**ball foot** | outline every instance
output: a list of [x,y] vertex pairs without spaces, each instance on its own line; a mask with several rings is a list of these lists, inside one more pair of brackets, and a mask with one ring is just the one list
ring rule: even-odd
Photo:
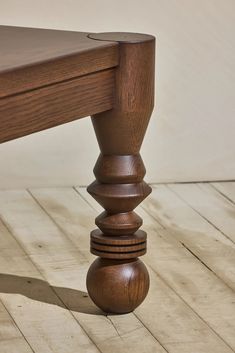
[[97,306],[105,312],[110,313],[124,314],[132,311],[142,303],[148,293],[149,285],[149,276],[146,268],[142,261],[137,258],[128,260],[115,260],[111,259],[97,258],[92,264],[87,275],[87,289],[91,298]]

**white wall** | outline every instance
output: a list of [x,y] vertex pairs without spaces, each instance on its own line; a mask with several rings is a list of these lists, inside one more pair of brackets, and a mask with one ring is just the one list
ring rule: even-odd
[[[156,96],[156,106],[143,147],[142,152],[148,172],[146,179],[151,182],[223,180],[235,179],[235,0],[117,0],[82,1],[78,0],[10,0],[6,1],[0,0],[0,23],[13,25],[96,32],[109,31],[126,31],[151,33],[157,35]],[[89,117],[69,124],[1,145],[0,150],[0,184],[2,188],[56,185],[87,184],[93,179],[92,169],[99,152]]]

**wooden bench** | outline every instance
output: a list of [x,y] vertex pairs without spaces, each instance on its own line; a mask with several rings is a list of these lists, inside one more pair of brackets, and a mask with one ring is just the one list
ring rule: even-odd
[[105,210],[95,221],[98,228],[91,232],[91,252],[98,256],[88,271],[87,280],[87,288],[90,296],[97,305],[106,312],[123,313],[133,311],[144,299],[149,289],[149,278],[146,266],[137,258],[146,253],[146,233],[140,229],[143,220],[132,210],[151,192],[151,188],[144,182],[145,168],[139,152],[154,105],[154,66],[155,38],[149,35],[128,33],[108,33],[94,34],[66,31],[0,26],[0,139],[1,143],[91,115],[100,150],[100,154],[94,169],[96,180],[88,187],[88,191]]

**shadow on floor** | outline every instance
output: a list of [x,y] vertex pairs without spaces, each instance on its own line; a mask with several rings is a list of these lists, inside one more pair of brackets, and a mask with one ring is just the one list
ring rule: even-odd
[[34,300],[49,304],[56,305],[64,308],[65,307],[69,310],[77,312],[95,315],[105,315],[102,311],[95,306],[89,297],[87,293],[77,290],[67,288],[52,286],[47,282],[39,279],[29,277],[25,277],[7,274],[0,274],[0,293],[20,294]]

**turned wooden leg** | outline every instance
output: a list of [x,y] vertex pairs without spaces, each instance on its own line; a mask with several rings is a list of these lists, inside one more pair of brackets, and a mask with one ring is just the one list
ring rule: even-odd
[[105,312],[124,313],[134,310],[144,299],[147,294],[149,286],[149,277],[146,267],[138,257],[144,255],[146,251],[146,233],[140,229],[143,220],[133,211],[152,190],[143,180],[145,173],[145,168],[139,152],[154,104],[154,62],[155,40],[152,36],[139,34],[117,33],[106,33],[102,34],[90,35],[90,39],[117,41],[119,45],[120,55],[120,63],[116,70],[116,88],[114,94],[114,109],[91,117],[101,152],[94,169],[96,180],[88,187],[88,191],[105,210],[97,217],[95,222],[98,228],[91,232],[91,252],[99,257],[94,262],[89,269],[87,277],[87,289],[92,300]]

